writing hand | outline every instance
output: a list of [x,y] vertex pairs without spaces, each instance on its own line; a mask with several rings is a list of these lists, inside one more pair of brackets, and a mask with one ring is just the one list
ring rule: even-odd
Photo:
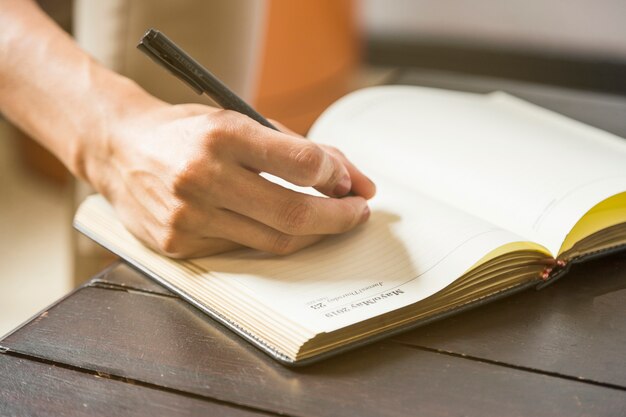
[[[204,256],[245,246],[279,254],[288,254],[315,243],[325,235],[343,233],[366,221],[369,216],[367,201],[375,192],[374,185],[336,149],[316,144],[297,136],[268,129],[247,117],[238,113],[195,104],[182,105],[162,105],[128,118],[111,130],[107,143],[93,159],[99,161],[91,171],[90,182],[111,201],[122,221],[131,232],[151,247],[169,256],[178,258]],[[266,172],[300,186],[314,187],[322,193],[335,198],[312,196],[287,189],[260,176],[258,172]]]

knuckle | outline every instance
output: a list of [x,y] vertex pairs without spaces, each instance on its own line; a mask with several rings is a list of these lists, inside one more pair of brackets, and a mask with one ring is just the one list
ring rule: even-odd
[[295,252],[295,246],[294,244],[295,240],[294,236],[292,236],[279,232],[274,235],[271,239],[269,252],[279,255],[286,255]]
[[205,145],[207,149],[213,152],[220,152],[224,147],[228,141],[228,138],[232,136],[233,129],[236,123],[234,112],[227,110],[220,110],[207,115],[207,121],[204,134],[205,140]]
[[184,226],[188,223],[189,219],[189,210],[186,204],[182,203],[167,211],[164,218],[163,223],[164,228],[172,233],[175,233],[179,231],[184,229]]
[[163,254],[169,257],[176,258],[181,258],[185,256],[184,245],[184,239],[180,233],[174,230],[166,228],[164,232],[158,242],[157,249]]
[[312,205],[305,201],[291,201],[284,205],[283,209],[278,211],[279,217],[278,222],[283,228],[283,232],[294,235],[303,234],[314,216],[314,209]]
[[218,159],[209,157],[202,153],[189,158],[174,169],[171,180],[170,190],[174,196],[181,199],[189,199],[199,192],[205,195],[211,195],[217,190],[219,182],[224,180],[226,167],[224,163]]
[[320,177],[326,155],[324,151],[315,144],[310,143],[296,150],[292,156],[299,169],[303,179],[311,185],[316,184]]
[[174,195],[179,196],[186,195],[189,190],[196,182],[196,171],[193,162],[188,162],[183,164],[175,169],[172,178],[171,188]]
[[[226,139],[226,135],[221,129],[223,128],[212,128],[206,132],[204,142],[204,147],[209,154],[214,155],[220,155],[224,150]],[[219,132],[215,132],[214,129],[219,130]]]

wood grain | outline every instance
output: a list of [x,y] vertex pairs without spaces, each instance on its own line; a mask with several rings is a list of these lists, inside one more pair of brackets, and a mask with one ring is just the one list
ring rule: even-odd
[[137,290],[151,293],[175,296],[169,290],[139,272],[127,264],[119,262],[116,262],[88,282],[87,285],[104,287],[108,286],[122,290]]
[[[626,303],[626,251],[615,255],[575,266],[570,273],[556,283],[540,291],[528,291],[393,338],[397,342],[460,355],[464,355],[544,372],[556,373],[575,378],[626,387],[626,362],[623,357],[626,344],[626,310],[620,307]],[[106,276],[110,283],[132,282],[134,288],[151,291],[155,285],[152,281],[124,264],[120,264]]]
[[554,284],[539,291],[530,291],[519,294],[394,338],[395,341],[545,371],[626,387],[626,308],[626,252],[574,266],[570,273]]
[[88,287],[80,290],[21,329],[0,342],[10,352],[17,352],[94,371],[98,371],[150,384],[278,413],[312,416],[341,416],[408,415],[419,412],[430,415],[469,414],[485,416],[496,415],[618,415],[626,412],[626,392],[600,386],[422,350],[389,342],[378,343],[303,369],[288,369],[275,362],[180,300],[148,293],[116,291],[100,288]]
[[155,416],[200,416],[209,415],[232,416],[256,416],[264,414],[186,396],[147,388],[46,364],[0,354],[0,415],[5,416]]

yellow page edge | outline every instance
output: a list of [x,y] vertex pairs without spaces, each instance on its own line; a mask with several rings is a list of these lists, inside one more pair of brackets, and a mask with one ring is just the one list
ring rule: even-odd
[[559,255],[571,249],[579,241],[599,231],[618,224],[626,222],[626,192],[622,192],[606,199],[591,208],[575,225],[566,237],[559,251]]

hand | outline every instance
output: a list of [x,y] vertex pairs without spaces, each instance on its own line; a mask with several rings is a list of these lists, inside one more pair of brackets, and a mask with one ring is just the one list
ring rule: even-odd
[[[153,249],[174,257],[201,256],[232,249],[241,245],[282,254],[289,253],[316,242],[324,235],[344,232],[365,221],[369,215],[366,200],[374,194],[374,186],[336,150],[319,146],[295,136],[265,128],[245,116],[200,105],[171,106],[153,97],[130,80],[103,67],[85,53],[32,2],[23,1],[3,2],[0,26],[0,112],[54,153],[74,175],[87,180],[112,203],[122,221],[132,233]],[[332,198],[315,197],[291,191],[264,179],[258,172],[271,173],[297,185],[312,186]],[[351,190],[353,195],[341,198]]]
[[[165,255],[178,258],[205,256],[245,246],[278,254],[288,254],[315,243],[325,235],[343,233],[366,221],[370,215],[367,201],[375,192],[374,184],[361,173],[335,148],[317,145],[298,136],[267,129],[244,115],[201,105],[160,105],[126,118],[110,130],[105,147],[97,147],[99,154],[91,155],[89,181],[112,203],[125,226],[144,243]],[[287,189],[263,178],[258,172],[266,172],[300,186],[309,186],[332,198],[312,196]]]

